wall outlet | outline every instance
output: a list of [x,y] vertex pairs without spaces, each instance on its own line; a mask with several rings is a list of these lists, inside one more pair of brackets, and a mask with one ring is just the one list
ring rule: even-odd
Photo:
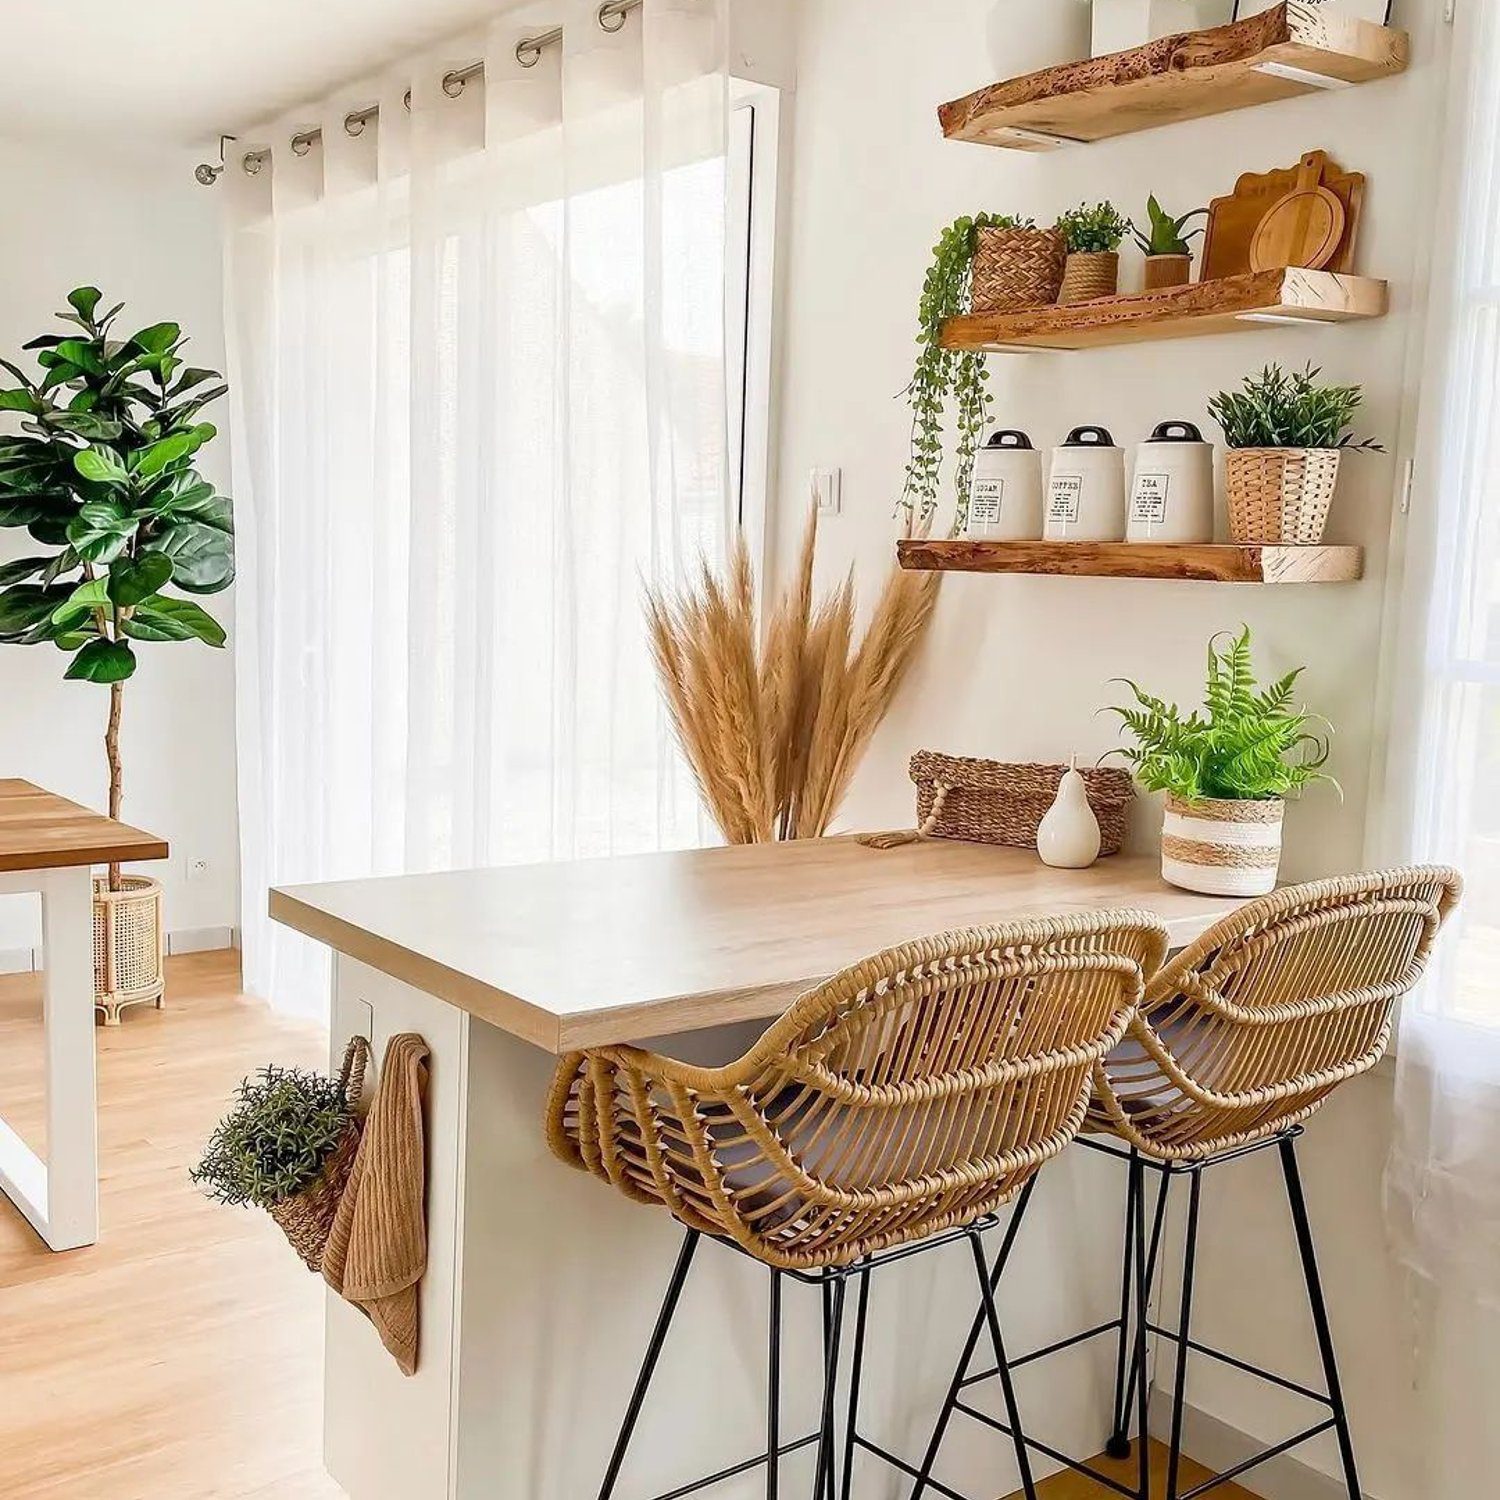
[[811,482],[818,515],[837,515],[841,513],[842,474],[839,468],[824,469],[820,468],[812,470]]
[[184,861],[184,878],[187,883],[197,883],[207,879],[210,872],[210,861],[204,856],[188,856]]

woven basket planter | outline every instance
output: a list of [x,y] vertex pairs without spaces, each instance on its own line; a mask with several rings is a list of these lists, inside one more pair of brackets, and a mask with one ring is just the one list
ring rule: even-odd
[[1063,278],[1066,250],[1063,235],[1052,229],[982,227],[979,231],[972,273],[971,310],[976,313],[1011,311],[1052,305],[1057,301]]
[[1225,468],[1229,526],[1233,542],[1316,546],[1322,539],[1339,474],[1341,451],[1337,449],[1288,449],[1244,448],[1226,450]]
[[95,984],[95,1009],[103,1014],[106,1025],[119,1025],[121,1011],[128,1006],[153,1001],[159,1008],[164,994],[162,888],[154,879],[124,876],[121,891],[110,891],[107,878],[95,878],[93,902],[93,941]]
[[1269,893],[1276,885],[1281,854],[1284,804],[1281,800],[1186,800],[1168,797],[1162,835],[1162,876],[1169,884],[1202,894],[1249,897]]
[[[269,1214],[310,1271],[319,1272],[339,1203],[349,1179],[361,1137],[360,1124],[352,1121],[327,1157],[317,1178],[300,1192],[267,1209]],[[351,1106],[357,1105],[363,1090],[364,1077],[369,1055],[368,1042],[360,1035],[348,1042],[340,1075],[342,1089]]]
[[[918,829],[925,836],[1035,849],[1039,824],[1055,800],[1066,765],[1013,764],[920,751],[911,758],[910,774],[918,790]],[[1102,856],[1118,853],[1124,841],[1128,811],[1136,793],[1130,773],[1120,768],[1092,768],[1080,772],[1086,784],[1089,804],[1100,826]]]
[[1117,252],[1071,252],[1067,257],[1058,301],[1060,305],[1070,305],[1115,296],[1118,289],[1119,256]]
[[1144,290],[1151,291],[1173,288],[1190,284],[1192,261],[1191,255],[1151,255],[1144,259]]

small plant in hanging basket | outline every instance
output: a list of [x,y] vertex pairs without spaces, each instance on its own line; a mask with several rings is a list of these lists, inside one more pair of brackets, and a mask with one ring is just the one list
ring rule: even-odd
[[1162,840],[1162,878],[1182,888],[1209,894],[1250,896],[1273,890],[1279,867],[1285,799],[1315,782],[1328,780],[1329,739],[1312,732],[1317,720],[1294,701],[1301,667],[1262,690],[1254,677],[1249,628],[1234,637],[1216,636],[1209,643],[1206,691],[1202,710],[1187,714],[1126,679],[1134,704],[1111,708],[1135,743],[1119,750],[1144,789],[1168,794]]
[[1185,232],[1183,227],[1196,217],[1207,217],[1209,210],[1201,208],[1175,218],[1164,210],[1153,194],[1147,201],[1149,232],[1132,226],[1135,241],[1145,257],[1144,287],[1148,291],[1187,285],[1191,278],[1191,239],[1203,232],[1201,225]]
[[1108,200],[1092,205],[1084,204],[1059,216],[1055,228],[1062,235],[1067,251],[1067,258],[1058,302],[1064,306],[1115,295],[1118,289],[1119,245],[1134,226]]
[[1354,439],[1350,424],[1363,399],[1361,387],[1320,384],[1320,371],[1309,364],[1303,371],[1287,373],[1274,363],[1244,380],[1238,391],[1217,393],[1208,403],[1210,413],[1222,428],[1228,450],[1225,460],[1226,488],[1231,536],[1236,543],[1317,545],[1322,539],[1337,482],[1342,454],[1347,451],[1384,452],[1378,441]]
[[348,1043],[340,1075],[336,1079],[306,1070],[268,1065],[239,1084],[233,1108],[217,1125],[191,1178],[215,1203],[262,1208],[272,1217],[309,1269],[318,1272],[339,1200],[348,1181],[361,1134],[357,1109],[368,1059],[368,1045],[361,1036]]

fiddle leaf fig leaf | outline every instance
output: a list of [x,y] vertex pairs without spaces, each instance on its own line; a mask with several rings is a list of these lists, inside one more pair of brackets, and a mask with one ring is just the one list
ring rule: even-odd
[[96,445],[76,453],[73,461],[75,468],[80,476],[92,482],[124,487],[129,481],[129,472],[125,464],[112,448]]
[[0,564],[0,587],[24,581],[41,573],[48,567],[50,559],[43,557],[29,557],[14,560],[8,563]]
[[67,300],[77,314],[85,320],[92,321],[102,294],[96,287],[86,286],[76,289],[70,293]]
[[124,630],[133,638],[145,640],[176,640],[197,639],[215,648],[224,647],[226,637],[223,627],[198,605],[190,600],[158,595],[142,602],[124,622]]
[[67,599],[52,612],[51,619],[53,624],[64,626],[76,625],[79,620],[92,615],[93,611],[110,606],[107,579],[99,578],[84,582],[74,589]]
[[173,562],[173,584],[186,592],[204,594],[216,593],[228,587],[234,577],[234,555],[232,539],[224,532],[196,522],[190,522],[172,528],[154,541],[154,547],[170,556]]
[[66,679],[110,684],[128,679],[136,669],[136,657],[129,643],[94,638],[82,645],[65,674]]
[[110,564],[108,583],[108,597],[115,605],[125,608],[138,605],[152,596],[172,578],[173,563],[170,557],[160,551],[145,551],[135,558],[120,557]]

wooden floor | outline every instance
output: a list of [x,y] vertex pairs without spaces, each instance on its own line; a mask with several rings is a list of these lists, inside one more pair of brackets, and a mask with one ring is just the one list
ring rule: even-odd
[[[1036,1485],[1038,1500],[1117,1500],[1116,1493],[1084,1476],[1066,1470]],[[1091,1466],[1123,1483],[1134,1484],[1137,1478],[1134,1459],[1112,1460],[1102,1455],[1090,1461]],[[1166,1468],[1167,1450],[1162,1444],[1153,1442],[1151,1446],[1151,1492],[1154,1500],[1166,1494]],[[1213,1477],[1211,1471],[1184,1457],[1179,1478],[1180,1489],[1189,1489]],[[1225,1500],[1258,1500],[1251,1493],[1232,1483],[1225,1483],[1210,1493]],[[1024,1496],[1019,1492],[1007,1500],[1024,1500]]]
[[[97,1246],[63,1255],[50,1254],[8,1202],[0,1196],[0,1497],[11,1500],[334,1500],[342,1493],[324,1476],[320,1461],[321,1283],[301,1267],[264,1215],[210,1205],[185,1176],[238,1078],[268,1060],[324,1066],[325,1041],[316,1029],[280,1022],[263,1006],[240,996],[235,955],[213,952],[169,961],[168,1009],[127,1011],[122,1027],[98,1030],[99,1056],[102,1239]],[[0,977],[0,1110],[37,1150],[42,1148],[41,1035],[35,982],[29,977]]]

